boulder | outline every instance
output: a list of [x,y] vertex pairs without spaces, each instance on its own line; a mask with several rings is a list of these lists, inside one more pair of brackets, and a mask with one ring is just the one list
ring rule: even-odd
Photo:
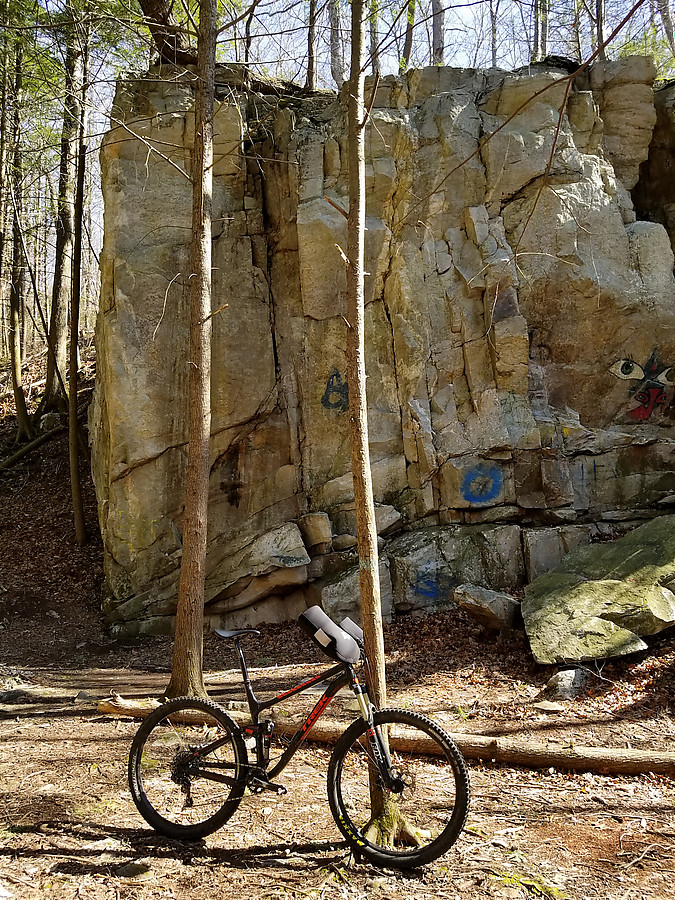
[[650,521],[612,543],[591,545],[572,551],[556,569],[541,576],[528,586],[521,608],[526,630],[535,659],[542,663],[578,661],[623,655],[647,648],[642,638],[656,633],[675,624],[675,517],[665,516]]
[[461,584],[454,591],[454,601],[471,616],[490,629],[499,630],[513,628],[517,621],[520,604],[516,599],[507,594],[490,590],[471,584]]

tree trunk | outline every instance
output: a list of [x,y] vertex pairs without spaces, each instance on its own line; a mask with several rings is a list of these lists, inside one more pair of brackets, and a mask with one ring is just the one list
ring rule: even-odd
[[549,0],[540,0],[541,19],[540,34],[541,59],[546,57],[548,53],[549,23]]
[[673,22],[670,10],[670,4],[669,0],[658,0],[658,6],[664,29],[671,51],[675,56],[675,36]]
[[173,0],[139,0],[145,20],[162,60],[182,65],[195,63],[197,61],[194,49],[190,44],[186,35],[176,21],[173,14]]
[[444,11],[443,0],[432,0],[432,65],[437,65],[439,66],[444,64]]
[[0,358],[9,356],[8,327],[5,317],[6,278],[7,234],[9,226],[11,206],[6,188],[8,172],[8,116],[10,43],[5,25],[8,19],[9,0],[4,0],[0,8],[0,32],[2,36],[0,68]]
[[596,0],[595,7],[595,15],[596,37],[598,52],[599,50],[598,57],[601,61],[606,59],[606,54],[604,46],[604,0]]
[[[70,18],[66,30],[65,83],[64,110],[61,141],[59,179],[57,206],[55,259],[48,341],[50,350],[47,362],[47,379],[44,396],[40,408],[41,413],[65,408],[66,398],[62,396],[61,381],[65,378],[68,322],[68,310],[71,299],[74,231],[78,128],[81,116],[81,97],[83,78],[83,55],[72,2],[68,2],[67,9]],[[58,379],[57,368],[62,377]]]
[[412,53],[414,28],[415,24],[416,8],[416,0],[407,0],[406,28],[404,41],[403,56],[399,63],[399,73],[402,74],[408,69]]
[[369,21],[370,43],[370,58],[372,74],[377,76],[381,71],[381,67],[379,51],[379,37],[378,33],[379,11],[379,4],[378,0],[369,0]]
[[380,706],[386,705],[386,695],[377,538],[369,450],[366,390],[364,273],[365,210],[364,33],[364,0],[352,0],[352,40],[351,73],[348,108],[349,201],[347,262],[347,378],[349,389],[350,440],[357,530],[362,616],[366,652],[371,664],[373,699]]
[[316,57],[316,32],[317,10],[317,0],[310,0],[309,10],[308,31],[307,67],[306,86],[307,90],[314,92],[317,88]]
[[13,108],[13,134],[14,144],[12,180],[13,184],[13,240],[10,294],[10,326],[9,330],[12,383],[17,419],[17,440],[31,439],[32,431],[28,414],[22,381],[21,314],[21,302],[22,268],[27,263],[22,250],[20,213],[22,200],[23,164],[21,145],[20,122],[20,107],[22,87],[22,57],[21,48],[17,45],[15,52],[15,62]]
[[543,0],[534,0],[533,7],[533,34],[532,45],[531,62],[537,62],[540,58],[540,8]]
[[493,68],[497,68],[497,16],[499,4],[499,0],[490,0],[489,6],[490,22],[491,44],[491,63]]
[[183,695],[206,696],[202,669],[204,596],[210,461],[210,434],[211,412],[210,396],[211,344],[211,269],[213,121],[216,36],[216,0],[200,0],[197,83],[195,107],[195,133],[192,171],[193,187],[192,226],[193,230],[190,319],[190,351],[188,367],[188,459],[183,534],[183,553],[179,582],[172,673],[166,696],[171,697]]
[[83,546],[86,541],[86,530],[79,469],[79,426],[77,413],[78,361],[80,302],[82,279],[82,240],[84,209],[84,193],[86,162],[86,146],[88,51],[88,37],[82,27],[78,36],[82,43],[82,81],[80,101],[79,140],[77,163],[77,179],[74,213],[74,235],[71,314],[69,367],[69,453],[71,492],[76,540],[79,546]]
[[331,74],[339,90],[341,89],[346,79],[346,75],[342,41],[340,0],[328,0],[330,43]]

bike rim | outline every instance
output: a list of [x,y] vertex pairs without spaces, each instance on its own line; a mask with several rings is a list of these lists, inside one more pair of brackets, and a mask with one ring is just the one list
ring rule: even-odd
[[[446,835],[451,826],[456,803],[456,781],[452,756],[439,737],[416,724],[396,722],[392,727],[382,726],[382,731],[389,734],[392,769],[402,782],[395,791],[386,787],[378,771],[367,732],[360,733],[343,756],[338,775],[338,790],[341,797],[343,827],[352,840],[383,855],[398,860],[424,861],[435,858],[450,845]],[[404,747],[415,747],[414,752]]]
[[[189,828],[203,824],[221,812],[234,790],[234,777],[237,770],[237,752],[229,731],[217,718],[205,711],[199,710],[200,724],[191,724],[179,721],[180,711],[172,713],[160,721],[149,733],[137,761],[137,772],[144,799],[159,817],[175,826]],[[210,779],[214,777],[232,779],[232,783],[226,784]]]

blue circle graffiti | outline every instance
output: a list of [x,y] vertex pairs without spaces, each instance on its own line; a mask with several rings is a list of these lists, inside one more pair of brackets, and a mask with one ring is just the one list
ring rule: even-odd
[[481,464],[466,472],[462,480],[460,491],[463,498],[470,503],[488,503],[500,495],[503,485],[503,475],[500,467]]

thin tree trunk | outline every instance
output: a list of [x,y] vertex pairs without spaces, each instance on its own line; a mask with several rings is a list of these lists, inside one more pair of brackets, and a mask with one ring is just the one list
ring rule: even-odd
[[573,35],[575,58],[579,63],[583,59],[581,39],[581,23],[582,5],[581,0],[574,0],[574,12]]
[[173,12],[173,0],[139,0],[140,5],[146,22],[162,60],[172,63],[183,64],[190,64],[196,61],[194,49],[189,44],[188,38],[176,21]]
[[50,347],[47,364],[47,380],[43,399],[39,409],[41,413],[66,407],[66,398],[61,395],[61,387],[56,368],[65,377],[67,349],[68,311],[72,290],[71,276],[73,261],[75,185],[76,178],[78,129],[81,116],[81,97],[83,78],[83,56],[72,1],[66,6],[70,18],[66,31],[65,81],[64,112],[62,128],[56,226],[56,239],[54,271],[48,342]]
[[658,7],[663,24],[668,43],[673,54],[675,55],[675,36],[672,16],[671,16],[669,0],[658,0]]
[[370,58],[372,74],[377,76],[381,71],[381,67],[379,51],[379,41],[378,28],[380,9],[378,0],[369,0],[369,24],[370,46]]
[[598,58],[602,60],[606,60],[606,52],[604,46],[604,0],[596,0],[595,7],[595,16],[596,36],[597,46],[599,50]]
[[531,62],[537,62],[540,58],[540,8],[543,0],[534,0],[533,9],[533,34],[532,47]]
[[345,61],[343,51],[341,28],[341,21],[340,0],[328,0],[330,43],[331,74],[338,88],[341,89],[346,79]]
[[308,26],[308,36],[307,67],[306,86],[307,90],[314,91],[317,89],[316,55],[316,33],[317,11],[317,0],[310,0]]
[[210,461],[210,431],[211,415],[210,392],[211,346],[211,267],[213,123],[217,0],[200,0],[200,8],[194,150],[193,156],[192,257],[188,399],[188,460],[183,531],[183,553],[179,582],[172,673],[166,696],[171,697],[183,695],[206,696],[202,669],[204,596]]
[[497,68],[497,17],[499,2],[499,0],[490,0],[489,6],[490,22],[491,44],[491,61],[492,67]]
[[406,28],[404,42],[403,57],[399,62],[399,73],[402,74],[409,68],[412,52],[414,28],[415,24],[416,8],[416,0],[407,0]]
[[32,431],[28,414],[22,381],[21,312],[21,293],[22,267],[27,262],[22,251],[20,214],[22,197],[23,163],[21,148],[20,123],[20,108],[22,85],[22,57],[21,48],[17,46],[15,52],[15,62],[13,108],[13,134],[14,144],[12,180],[13,184],[13,245],[10,292],[10,326],[9,333],[12,382],[17,421],[17,440],[32,438]]
[[439,66],[444,64],[444,11],[443,0],[432,0],[432,65],[437,65]]
[[546,57],[548,53],[549,23],[549,0],[540,0],[541,20],[540,33],[541,55],[542,59]]
[[88,65],[88,38],[83,28],[78,28],[78,37],[82,44],[82,78],[77,166],[77,179],[74,214],[74,236],[69,366],[69,453],[71,492],[76,540],[79,546],[83,546],[87,538],[79,468],[79,427],[77,414],[78,356],[80,309],[80,300],[82,281],[82,240],[84,209],[84,192],[86,161],[86,127],[87,117],[86,104]]
[[9,67],[10,47],[7,29],[4,27],[8,20],[9,0],[4,0],[0,9],[0,31],[2,35],[0,70],[0,358],[8,354],[7,327],[5,305],[6,289],[5,291],[7,243],[6,237],[9,225],[10,203],[6,188],[8,169],[7,163],[8,153],[8,125]]

